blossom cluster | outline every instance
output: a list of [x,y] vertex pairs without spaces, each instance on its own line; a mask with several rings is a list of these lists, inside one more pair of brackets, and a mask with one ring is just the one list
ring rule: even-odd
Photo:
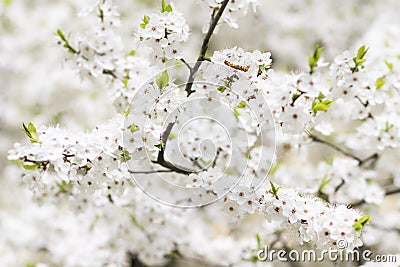
[[126,52],[120,35],[117,30],[120,25],[120,15],[118,6],[111,0],[105,1],[98,1],[90,8],[79,14],[82,16],[92,18],[94,14],[99,22],[93,30],[79,34],[75,38],[65,34],[61,29],[57,30],[58,43],[68,50],[68,52],[72,54],[72,58],[66,58],[70,61],[74,61],[82,79],[88,79],[92,80],[97,79],[106,83],[110,89],[109,92],[117,111],[122,112],[126,110],[133,96],[141,84],[152,74],[157,70],[151,63],[148,58],[141,56],[136,56],[136,50],[131,50]]
[[245,52],[242,48],[238,47],[233,47],[235,48],[225,49],[221,51],[215,51],[211,59],[213,63],[214,62],[228,66],[243,73],[251,80],[255,82],[260,78],[265,80],[267,77],[267,71],[272,66],[271,52],[262,52],[258,50],[251,52]]
[[21,165],[26,169],[31,171],[23,175],[23,180],[35,194],[39,200],[50,198],[73,199],[77,209],[83,209],[87,203],[102,205],[106,202],[113,201],[113,197],[122,194],[130,177],[125,162],[127,156],[123,148],[121,131],[123,116],[117,116],[107,124],[101,126],[86,134],[69,132],[58,127],[52,128],[40,128],[36,130],[33,126],[29,130],[29,134],[37,136],[29,145],[22,145],[17,142],[9,154],[9,159]]
[[[238,28],[239,26],[237,21],[239,16],[246,14],[248,10],[249,6],[252,6],[253,11],[255,11],[257,6],[259,5],[261,1],[257,0],[229,0],[228,7],[228,12],[224,13],[222,16],[223,21],[233,28]],[[224,1],[225,0],[207,0],[207,2],[210,8],[211,8],[215,10],[214,12],[218,11]]]
[[177,11],[175,6],[172,2],[167,5],[163,0],[160,12],[156,12],[149,15],[150,16],[145,15],[139,29],[138,28],[137,36],[142,44],[144,46],[152,49],[152,55],[154,60],[164,62],[173,59],[182,59],[183,53],[183,44],[188,41],[189,35],[189,28],[183,15],[183,14]]
[[83,16],[87,15],[96,9],[99,19],[101,23],[92,30],[86,34],[79,36],[74,40],[69,40],[67,36],[59,29],[57,32],[58,43],[67,49],[73,55],[77,67],[80,71],[81,77],[97,77],[104,73],[111,74],[115,69],[115,62],[117,61],[118,55],[121,49],[120,43],[120,39],[113,29],[119,25],[119,13],[116,7],[111,0],[105,1],[97,1],[96,4],[85,12],[80,14]]
[[326,203],[317,198],[310,196],[300,196],[295,190],[288,188],[280,188],[275,192],[267,192],[263,194],[260,200],[262,210],[269,220],[280,222],[283,229],[287,229],[290,236],[289,241],[300,244],[314,240],[317,248],[322,249],[343,249],[343,247],[338,247],[338,240],[346,240],[346,249],[352,250],[356,247],[362,245],[360,234],[354,226],[355,222],[362,218],[359,212],[353,209],[350,209],[343,205],[337,206],[333,206]]

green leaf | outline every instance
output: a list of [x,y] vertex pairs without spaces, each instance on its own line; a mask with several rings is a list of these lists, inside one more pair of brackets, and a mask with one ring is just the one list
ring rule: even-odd
[[172,12],[172,7],[169,3],[165,8],[164,11],[167,12]]
[[129,56],[135,56],[136,54],[136,50],[131,50],[129,54]]
[[332,178],[328,178],[328,175],[325,175],[322,180],[318,190],[318,192],[322,192],[322,191],[326,186],[327,185],[332,181]]
[[126,117],[130,114],[130,110],[128,107],[124,112],[124,116]]
[[135,133],[135,132],[140,130],[140,127],[138,125],[134,124],[133,123],[130,127],[130,129],[131,133]]
[[385,59],[385,63],[388,68],[389,68],[390,72],[394,72],[393,64],[390,62],[386,60]]
[[160,90],[160,91],[164,91],[162,90],[168,85],[169,81],[169,76],[167,70],[166,70],[162,72],[161,76],[156,79],[156,83]]
[[36,267],[36,264],[30,263],[29,263],[25,266],[28,267]]
[[388,121],[386,121],[385,125],[385,129],[382,130],[387,133],[388,132],[395,126],[391,124],[390,125]]
[[375,83],[376,88],[378,89],[382,88],[385,84],[385,81],[383,77],[379,77],[379,79],[378,77]]
[[360,68],[364,68],[364,66],[363,64],[365,63],[366,59],[364,59],[365,56],[368,50],[368,48],[364,45],[358,49],[356,57],[353,58],[353,60],[355,64],[355,66],[351,69],[353,73],[356,72],[358,72]]
[[269,175],[274,175],[281,165],[282,164],[278,163],[274,165],[270,170]]
[[328,110],[330,106],[335,102],[331,100],[324,100],[322,101],[318,99],[315,99],[312,104],[312,110],[314,113],[315,114],[319,111],[324,111]]
[[59,188],[59,192],[63,193],[67,193],[68,192],[67,187],[68,185],[66,181],[62,181],[61,183],[57,182],[57,187]]
[[366,54],[368,50],[365,45],[364,45],[360,47],[357,52],[357,59],[362,59]]
[[124,149],[120,155],[120,158],[122,162],[125,162],[130,160],[131,158],[131,157],[130,153],[126,150]]
[[268,192],[273,195],[277,198],[278,198],[278,195],[277,194],[280,188],[281,187],[276,187],[270,180],[270,184],[271,188]]
[[257,246],[259,249],[261,246],[261,239],[259,234],[257,232],[256,236]]
[[140,25],[141,28],[144,29],[145,29],[148,24],[150,20],[150,17],[146,15],[145,14],[142,20],[143,21]]
[[31,171],[37,169],[37,167],[40,165],[36,164],[24,164],[22,165],[24,169]]
[[162,14],[164,12],[172,12],[172,8],[171,4],[169,4],[167,5],[165,0],[162,0],[161,6],[161,10]]
[[247,150],[246,157],[246,158],[251,160],[252,158],[250,149],[248,152]]
[[234,115],[238,121],[238,117],[240,116],[240,114],[236,108],[233,109]]
[[99,12],[99,16],[102,22],[104,21],[104,10],[100,8],[100,5],[98,8]]
[[161,142],[158,144],[154,146],[156,147],[160,150],[162,150],[164,148],[164,144],[165,143]]
[[313,73],[322,53],[324,49],[317,44],[316,43],[313,55],[309,56],[308,58],[308,62],[310,69],[310,73]]
[[362,226],[360,223],[356,222],[352,225],[353,227],[357,232],[361,231],[363,227]]
[[292,101],[293,103],[302,95],[299,93],[294,93],[292,96]]
[[32,137],[31,134],[25,124],[23,122],[22,127],[22,129],[25,134],[30,138]]
[[64,34],[61,29],[57,29],[56,33],[64,42],[68,42]]
[[25,134],[29,137],[31,142],[34,143],[39,141],[38,139],[38,135],[35,127],[32,122],[30,122],[27,127],[23,122],[22,126],[22,129]]
[[56,34],[56,35],[60,37],[60,38],[64,43],[63,47],[67,49],[71,54],[77,54],[78,52],[77,50],[72,47],[64,34],[61,30],[62,29],[57,29]]
[[133,214],[130,214],[131,221],[133,224],[135,226],[141,230],[143,232],[145,232],[145,228],[141,225],[139,224],[136,218]]
[[358,222],[359,222],[364,226],[369,223],[371,219],[369,215],[365,215],[359,219]]
[[128,87],[129,79],[130,78],[125,78],[123,81],[124,88],[127,88]]
[[61,121],[63,117],[63,112],[60,112],[56,113],[53,117],[53,119],[54,123],[59,124]]
[[4,4],[5,6],[9,6],[11,4],[12,0],[4,0]]
[[237,106],[237,108],[243,109],[244,108],[247,106],[246,101],[244,101],[244,100],[240,102]]
[[370,221],[370,217],[369,215],[365,215],[359,219],[352,225],[354,229],[358,232],[362,232],[361,231],[365,225],[369,223]]
[[226,90],[226,86],[219,86],[217,89],[218,91],[222,93]]

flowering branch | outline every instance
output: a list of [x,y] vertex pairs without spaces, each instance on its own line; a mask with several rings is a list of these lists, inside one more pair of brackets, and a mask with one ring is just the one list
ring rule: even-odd
[[[213,10],[211,17],[210,25],[207,33],[203,41],[199,55],[196,62],[194,66],[192,67],[183,59],[180,60],[188,67],[190,72],[188,80],[186,84],[185,91],[187,92],[187,96],[189,96],[194,92],[192,88],[195,76],[199,69],[203,61],[210,61],[210,59],[205,56],[212,35],[226,7],[230,0],[224,0],[220,8],[216,14],[216,9]],[[175,122],[171,122],[167,127],[162,137],[162,146],[158,154],[157,160],[153,162],[158,164],[162,166],[175,172],[187,175],[198,172],[200,171],[188,171],[181,167],[178,167],[169,162],[165,160],[164,156],[166,144],[171,131]]]
[[189,69],[190,70],[190,74],[188,80],[186,84],[185,91],[187,92],[187,96],[189,96],[194,92],[192,89],[193,84],[195,76],[201,65],[203,61],[207,60],[205,56],[207,51],[210,40],[213,33],[226,7],[229,2],[229,0],[224,0],[224,1],[221,6],[216,15],[215,13],[216,9],[213,10],[213,12],[211,16],[211,20],[209,28],[207,33],[203,41],[199,55],[195,64],[194,67]]

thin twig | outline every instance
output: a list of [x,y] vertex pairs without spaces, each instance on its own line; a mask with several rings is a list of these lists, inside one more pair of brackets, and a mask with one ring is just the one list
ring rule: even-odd
[[361,166],[370,161],[372,161],[371,165],[373,166],[379,158],[379,154],[375,153],[370,156],[362,160],[361,164],[360,162],[360,166]]
[[[199,171],[194,171],[188,170],[182,167],[178,166],[176,166],[168,161],[165,160],[163,156],[162,157],[158,157],[156,161],[152,161],[152,162],[164,167],[174,172],[182,174],[188,175],[192,173],[196,173]],[[162,155],[164,154],[163,152]]]
[[355,159],[360,167],[372,160],[372,165],[376,163],[376,162],[379,158],[379,154],[375,153],[369,156],[364,159],[362,159],[349,152],[348,152],[336,145],[320,138],[317,136],[308,132],[309,137],[314,141],[328,146],[339,152],[348,157]]
[[400,188],[396,188],[386,191],[385,196],[386,194],[386,196],[400,193]]
[[328,146],[341,153],[346,156],[350,157],[358,161],[359,165],[361,165],[363,161],[363,160],[356,156],[344,150],[336,145],[329,142],[320,138],[317,136],[313,134],[309,133],[310,138],[314,141]]
[[200,60],[205,61],[211,62],[211,58],[204,56],[205,57],[201,57],[203,58]]
[[112,71],[111,70],[103,69],[102,73],[106,75],[110,75],[111,76],[115,79],[117,79],[118,78],[116,74]]
[[[385,196],[393,195],[396,194],[400,193],[400,188],[395,188],[388,190],[385,192]],[[365,204],[366,204],[365,200],[360,200],[360,201],[353,203],[349,204],[350,206],[355,207]]]
[[190,71],[192,71],[192,67],[184,60],[186,59],[181,58],[180,61],[184,63],[187,67],[189,70]]
[[203,167],[198,161],[198,159],[190,159],[193,163],[193,164],[202,169]]

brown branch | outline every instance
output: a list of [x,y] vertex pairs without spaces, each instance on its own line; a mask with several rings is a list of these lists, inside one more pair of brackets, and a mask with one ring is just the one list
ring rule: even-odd
[[180,61],[184,63],[189,70],[192,71],[192,67],[184,60],[186,59],[181,58]]
[[188,80],[186,84],[185,91],[187,92],[187,96],[189,96],[195,91],[193,90],[192,89],[194,80],[197,73],[203,61],[206,60],[206,54],[212,34],[213,34],[216,27],[226,7],[229,2],[229,0],[224,0],[220,8],[216,14],[215,13],[216,9],[214,9],[212,14],[211,17],[210,25],[205,37],[204,37],[200,52],[197,60],[193,68],[190,69],[190,72]]
[[112,71],[111,70],[103,69],[102,73],[106,75],[108,75],[112,76],[112,78],[116,79],[118,78],[116,74]]
[[328,141],[324,140],[313,134],[309,133],[308,133],[310,138],[315,142],[317,142],[328,146],[346,156],[355,159],[358,163],[358,164],[360,167],[372,160],[373,164],[379,159],[379,155],[376,153],[373,154],[363,159],[360,158],[351,153]]
[[[155,161],[151,161],[157,164],[168,169],[169,170],[159,171],[153,171],[156,172],[174,172],[182,174],[188,175],[192,173],[198,173],[205,170],[205,168],[196,171],[190,170],[180,166],[175,165],[165,159],[165,147],[166,147],[169,136],[176,121],[175,121],[168,124],[165,131],[164,132],[161,137],[161,145],[160,150]],[[145,172],[140,172],[143,173]]]
[[169,136],[176,121],[175,121],[168,124],[165,131],[164,132],[161,137],[161,145],[160,150],[157,157],[157,160],[153,161],[152,162],[157,164],[170,170],[170,171],[182,174],[189,175],[189,174],[197,172],[198,171],[191,171],[179,166],[175,166],[175,165],[165,160],[165,147],[166,147]]
[[[188,97],[194,92],[192,88],[195,77],[203,61],[211,60],[205,56],[212,35],[226,7],[230,0],[224,0],[220,8],[216,14],[216,9],[214,9],[211,16],[210,25],[207,33],[203,40],[200,52],[196,62],[194,66],[192,67],[183,59],[180,60],[188,67],[190,72],[188,80],[186,84],[185,90]],[[164,167],[172,171],[183,174],[188,175],[192,173],[197,173],[204,170],[204,169],[197,171],[191,171],[179,166],[177,166],[167,161],[164,156],[165,152],[165,148],[170,134],[175,123],[176,122],[172,122],[168,124],[161,138],[162,144],[156,160],[152,162]]]
[[[171,171],[182,174],[189,175],[189,174],[198,172],[199,171],[194,171],[188,170],[184,168],[179,166],[175,166],[175,165],[165,160],[164,157],[160,158],[159,156],[156,161],[152,161],[152,162],[157,164],[161,166],[166,168]],[[160,153],[159,154],[160,156]]]
[[371,164],[372,166],[375,165],[376,162],[379,158],[379,154],[375,153],[370,156],[362,160],[362,161],[359,165],[361,166],[365,164],[370,161],[372,162]]
[[[394,188],[389,190],[388,189],[385,193],[385,196],[393,195],[395,194],[399,194],[400,192],[400,188]],[[353,203],[349,204],[350,206],[355,207],[365,204],[366,204],[365,200],[360,200],[360,201]]]

